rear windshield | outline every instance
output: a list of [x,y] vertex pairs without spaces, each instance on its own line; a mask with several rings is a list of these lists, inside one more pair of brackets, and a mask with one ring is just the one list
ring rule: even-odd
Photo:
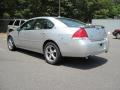
[[72,19],[66,18],[57,18],[58,20],[62,22],[69,27],[76,27],[85,26],[86,24],[80,21]]

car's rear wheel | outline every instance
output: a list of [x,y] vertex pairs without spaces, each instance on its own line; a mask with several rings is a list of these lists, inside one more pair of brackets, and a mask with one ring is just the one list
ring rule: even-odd
[[45,46],[44,51],[44,55],[47,63],[54,65],[59,63],[58,62],[61,60],[61,54],[59,49],[57,45],[51,42],[48,42]]
[[8,48],[10,51],[14,51],[16,48],[12,37],[11,36],[9,37],[8,38],[7,42]]
[[120,39],[120,33],[117,33],[116,38],[116,39]]

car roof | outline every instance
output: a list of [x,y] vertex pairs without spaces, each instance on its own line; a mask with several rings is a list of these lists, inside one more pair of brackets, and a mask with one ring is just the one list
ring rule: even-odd
[[39,17],[35,17],[28,20],[37,19],[44,18],[48,19],[52,18],[56,18],[57,17],[47,16],[43,16]]
[[57,18],[61,18],[63,17],[59,17],[49,16],[44,16],[40,17],[37,17],[29,19],[28,20],[28,21],[38,19],[45,19],[52,20],[52,21],[55,25],[57,27],[67,27],[65,24],[58,20],[57,19]]
[[30,19],[28,19],[28,21],[34,19],[41,19],[39,18],[48,19],[54,19],[52,18],[57,19],[63,19],[61,18],[66,19],[78,20],[77,21],[79,20],[75,19],[65,17],[57,16],[59,17],[51,16],[43,16],[39,17],[35,17]]
[[35,17],[27,20],[30,21],[28,20],[39,19],[43,19],[41,18],[46,19],[58,19],[62,18],[75,20],[77,19],[68,18],[59,16],[58,17],[52,16],[42,16],[40,17]]

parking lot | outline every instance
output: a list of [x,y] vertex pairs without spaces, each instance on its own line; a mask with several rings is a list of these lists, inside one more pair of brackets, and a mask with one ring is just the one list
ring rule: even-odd
[[110,44],[110,48],[108,53],[105,53],[97,56],[93,56],[91,57],[86,61],[80,58],[64,58],[60,65],[56,66],[47,64],[44,60],[44,58],[41,54],[23,50],[19,50],[12,52],[7,49],[6,40],[6,35],[2,34],[0,34],[0,90],[120,90],[120,57],[119,59],[120,51],[120,39],[116,39],[111,35],[109,35]]

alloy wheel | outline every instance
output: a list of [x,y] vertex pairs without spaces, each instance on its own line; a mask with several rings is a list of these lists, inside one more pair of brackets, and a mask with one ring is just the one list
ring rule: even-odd
[[14,45],[13,46],[13,42],[12,38],[9,38],[8,41],[8,47],[11,51],[12,50]]
[[46,62],[50,64],[54,65],[58,64],[61,60],[61,56],[62,58],[61,53],[58,46],[54,43],[53,42],[49,42],[45,45],[44,50],[44,54]]
[[10,51],[14,51],[16,48],[14,44],[13,38],[11,37],[9,37],[7,41],[8,47]]
[[57,56],[57,52],[55,47],[51,45],[48,45],[45,50],[45,55],[47,59],[47,60],[52,61],[56,60]]

